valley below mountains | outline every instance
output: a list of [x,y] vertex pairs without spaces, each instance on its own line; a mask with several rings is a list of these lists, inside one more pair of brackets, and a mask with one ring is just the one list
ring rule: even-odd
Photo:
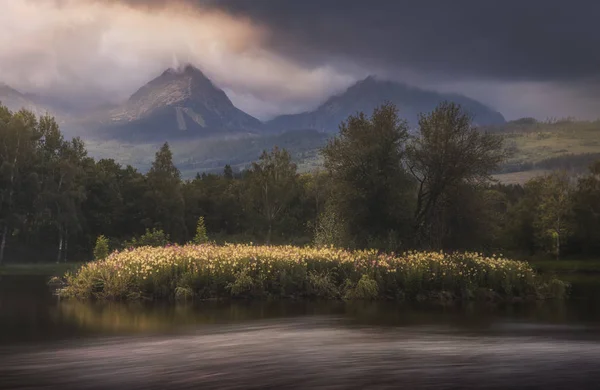
[[[221,171],[227,163],[238,170],[243,170],[265,150],[277,146],[288,149],[302,172],[321,166],[318,150],[338,131],[339,124],[350,115],[360,112],[370,115],[373,109],[385,102],[391,102],[398,108],[400,116],[408,121],[410,128],[416,128],[419,113],[429,112],[442,101],[455,101],[470,113],[476,126],[510,134],[513,140],[510,144],[514,148],[515,133],[522,135],[533,130],[506,121],[502,114],[480,102],[462,95],[439,93],[371,76],[352,85],[345,91],[329,98],[313,110],[295,114],[281,115],[263,122],[236,107],[223,90],[214,84],[200,69],[188,64],[177,69],[170,68],[140,88],[124,102],[92,108],[66,104],[62,100],[23,93],[5,84],[0,84],[0,102],[13,111],[26,108],[38,115],[47,113],[55,117],[67,137],[79,136],[84,140],[90,154],[97,158],[111,158],[123,164],[129,164],[143,171],[149,167],[155,152],[162,143],[169,142],[176,162],[184,176],[192,176],[199,172]],[[541,151],[527,142],[527,154],[517,152],[508,165],[507,173],[536,170],[535,161],[580,152],[572,148],[553,149],[546,139]],[[584,153],[594,153],[595,149],[586,148]],[[536,121],[538,131],[545,132]],[[552,126],[551,133],[556,134],[556,126]]]

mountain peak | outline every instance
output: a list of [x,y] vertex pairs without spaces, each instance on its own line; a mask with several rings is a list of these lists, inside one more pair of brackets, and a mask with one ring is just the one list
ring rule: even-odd
[[[190,64],[184,64],[175,68],[172,67],[165,70],[161,75],[150,81],[131,96],[128,102],[138,102],[147,109],[151,109],[157,106],[179,104],[186,100],[193,98],[205,98],[208,96],[224,95],[224,93],[213,84],[204,74],[201,70]],[[147,104],[151,101],[150,105]]]
[[23,108],[27,109],[38,115],[42,115],[49,112],[56,116],[58,116],[54,110],[48,105],[41,103],[39,97],[31,94],[25,94],[15,89],[9,85],[3,82],[0,82],[0,103],[13,111],[17,111]]
[[1,81],[0,82],[0,90],[1,90],[12,93],[16,93],[21,94],[20,92],[13,88],[9,85]]
[[356,83],[359,84],[363,84],[376,83],[379,81],[380,81],[378,77],[374,75],[370,75],[358,82]]
[[269,121],[267,125],[271,131],[278,131],[304,129],[313,129],[326,132],[335,132],[341,122],[358,112],[362,112],[368,115],[377,107],[386,102],[390,102],[398,108],[400,116],[405,119],[413,126],[418,124],[418,114],[430,112],[442,101],[449,100],[456,102],[469,112],[475,116],[476,124],[493,124],[504,123],[504,117],[499,113],[479,102],[461,95],[440,93],[435,91],[422,89],[402,83],[383,79],[376,76],[371,75],[354,84],[341,94],[331,97],[314,111],[291,115],[280,116]]
[[162,76],[185,76],[200,77],[206,79],[206,77],[202,71],[197,67],[190,63],[186,63],[174,68],[173,66],[169,68],[163,72]]
[[190,135],[206,135],[210,133],[231,132],[252,132],[261,128],[261,122],[236,108],[224,92],[212,83],[203,73],[200,69],[188,63],[174,68],[169,68],[135,92],[124,105],[112,111],[110,115],[110,122],[140,129],[146,135],[153,131],[159,136],[184,132]]

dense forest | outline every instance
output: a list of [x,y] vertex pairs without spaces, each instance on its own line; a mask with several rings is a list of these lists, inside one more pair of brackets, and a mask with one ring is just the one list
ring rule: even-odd
[[236,173],[227,165],[221,174],[200,174],[191,180],[183,180],[166,142],[159,150],[149,171],[143,174],[130,166],[122,166],[109,159],[95,160],[88,155],[81,139],[65,140],[54,118],[48,116],[38,117],[25,109],[14,113],[0,105],[0,262],[82,261],[90,259],[98,236],[107,236],[112,250],[152,237],[179,243],[191,241],[196,233],[198,221],[203,219],[209,238],[217,242],[242,242],[332,245],[350,248],[374,248],[386,251],[425,249],[500,251],[522,255],[595,255],[600,253],[600,161],[591,164],[589,172],[576,177],[560,171],[536,178],[524,185],[502,185],[490,179],[508,156],[500,135],[475,129],[470,118],[456,103],[442,103],[434,111],[420,115],[417,134],[410,136],[407,125],[392,104],[384,104],[369,115],[359,112],[340,124],[339,133],[320,151],[325,162],[322,170],[300,174],[287,151],[279,148],[264,152],[248,170]]

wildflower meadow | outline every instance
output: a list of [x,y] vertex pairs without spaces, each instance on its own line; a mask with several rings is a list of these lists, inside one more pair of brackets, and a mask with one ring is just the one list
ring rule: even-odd
[[474,252],[455,253],[410,251],[402,254],[385,254],[372,250],[352,251],[330,247],[263,246],[245,245],[188,244],[183,246],[143,247],[114,252],[103,259],[86,264],[75,273],[66,274],[58,295],[82,299],[131,300],[137,299],[278,298],[367,299],[412,300],[471,300],[476,299],[497,300],[563,298],[568,286],[561,281],[544,279],[526,263],[507,259],[501,256],[487,256]]

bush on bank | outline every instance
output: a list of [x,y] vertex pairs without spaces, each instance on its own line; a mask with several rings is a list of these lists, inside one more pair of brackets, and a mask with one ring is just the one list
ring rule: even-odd
[[486,257],[478,253],[407,252],[401,255],[382,254],[372,250],[354,251],[332,248],[273,246],[192,244],[183,246],[143,247],[113,253],[104,259],[85,264],[75,274],[67,273],[64,278],[64,286],[57,292],[64,297],[117,300],[175,298],[184,299],[239,298],[262,298],[269,297],[292,298],[425,300],[452,300],[489,299],[498,300],[564,298],[567,285],[559,280],[542,280],[527,263],[509,260],[499,256]]

